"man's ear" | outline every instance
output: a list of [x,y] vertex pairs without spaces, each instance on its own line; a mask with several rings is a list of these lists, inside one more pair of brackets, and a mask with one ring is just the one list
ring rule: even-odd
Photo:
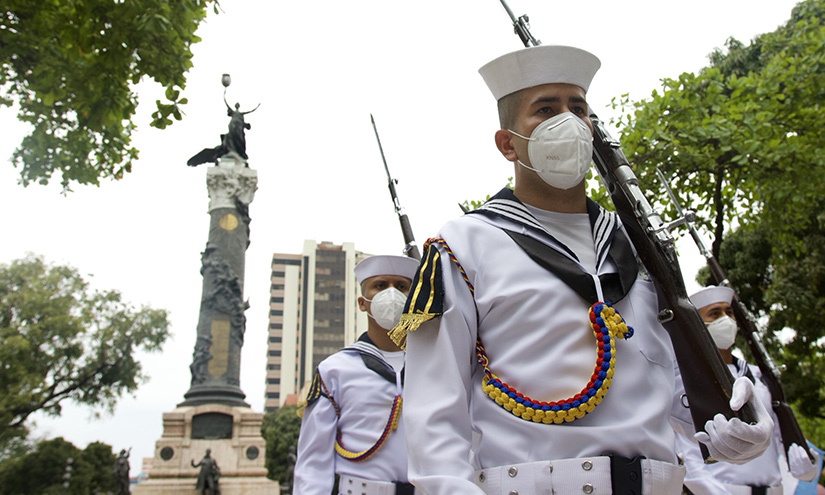
[[508,130],[501,129],[495,132],[495,139],[496,145],[501,154],[509,161],[514,162],[519,158],[513,146],[512,141],[514,137]]
[[357,300],[360,311],[365,312],[367,311],[365,298],[363,296],[359,296]]

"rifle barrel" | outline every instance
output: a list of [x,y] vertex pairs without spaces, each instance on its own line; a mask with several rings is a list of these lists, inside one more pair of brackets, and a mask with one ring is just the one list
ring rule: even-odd
[[373,115],[369,114],[378,144],[388,181],[388,185],[395,211],[398,216],[405,244],[403,251],[405,255],[415,259],[421,259],[420,252],[415,242],[411,226],[408,218],[400,204],[395,187],[396,182],[392,177],[388,168],[383,149],[374,119]]

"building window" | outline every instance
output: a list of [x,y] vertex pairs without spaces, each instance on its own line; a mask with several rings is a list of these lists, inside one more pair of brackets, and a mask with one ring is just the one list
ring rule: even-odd
[[270,312],[270,316],[283,316],[283,310],[273,310]]
[[271,378],[267,380],[267,384],[270,385],[276,385],[280,384],[280,379],[278,378]]
[[284,302],[284,298],[282,297],[271,297],[270,302],[271,303],[282,303]]
[[281,355],[281,350],[271,350],[268,352],[268,356],[271,357],[280,357]]
[[271,323],[269,327],[272,330],[276,330],[284,328],[282,323]]
[[269,399],[279,399],[279,393],[277,392],[273,392],[275,393],[267,393],[266,396]]
[[272,343],[280,343],[282,342],[282,338],[279,336],[272,336],[269,338],[269,342]]
[[272,284],[271,287],[271,291],[284,290],[284,284]]

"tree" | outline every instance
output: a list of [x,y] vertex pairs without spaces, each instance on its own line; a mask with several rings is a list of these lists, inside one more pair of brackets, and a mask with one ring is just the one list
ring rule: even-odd
[[117,291],[92,291],[76,270],[70,267],[47,265],[42,258],[31,256],[0,266],[0,442],[24,432],[26,419],[35,411],[59,416],[62,401],[69,399],[77,403],[113,410],[116,401],[125,392],[133,392],[145,378],[135,352],[139,350],[150,352],[159,350],[168,335],[167,311],[142,308],[137,311],[122,301]]
[[[40,442],[28,452],[7,460],[0,465],[0,495],[38,494],[55,495],[85,495],[91,493],[109,493],[114,487],[112,472],[115,458],[110,445],[97,442],[91,443],[82,451],[62,438],[58,438]],[[68,483],[64,490],[64,482]],[[66,466],[72,466],[69,471]]]
[[[713,233],[712,251],[751,311],[767,320],[765,340],[776,362],[788,366],[782,377],[786,394],[798,412],[812,420],[823,421],[822,403],[825,397],[825,331],[814,316],[825,309],[825,250],[825,217],[822,213],[825,202],[825,154],[821,148],[825,138],[825,116],[819,109],[825,93],[825,0],[806,0],[795,6],[790,20],[774,32],[760,35],[747,46],[732,38],[726,43],[727,53],[717,49],[710,57],[711,65],[695,74],[686,72],[675,79],[663,79],[662,92],[654,91],[650,99],[631,103],[626,96],[622,98],[623,114],[620,124],[624,150],[651,198],[667,198],[662,186],[654,179],[656,168],[661,169],[683,205],[696,209],[699,224]],[[659,201],[659,210],[669,210],[664,216],[672,219],[673,206]],[[779,335],[790,330],[791,338],[780,342]]]
[[89,479],[89,490],[85,493],[113,493],[115,490],[115,481],[114,470],[116,457],[110,445],[100,442],[93,442],[88,444],[81,454],[81,458],[91,467]]
[[632,103],[623,98],[622,136],[623,148],[644,185],[656,191],[653,196],[666,197],[654,174],[657,167],[662,170],[683,203],[695,208],[701,224],[714,233],[712,251],[717,257],[726,226],[759,221],[761,227],[769,229],[770,242],[792,249],[797,240],[787,234],[793,227],[810,221],[809,212],[813,203],[825,195],[825,182],[811,179],[825,174],[825,156],[821,151],[825,130],[825,115],[817,110],[825,94],[825,54],[821,49],[825,36],[825,0],[806,0],[796,6],[789,21],[775,32],[761,35],[747,48],[733,38],[727,42],[728,55],[718,51],[711,55],[712,65],[696,74],[684,73],[676,79],[663,79],[662,92],[654,91],[650,99]]
[[282,483],[286,481],[288,464],[287,457],[291,447],[297,448],[297,441],[300,429],[301,419],[298,415],[296,406],[284,406],[265,414],[262,425],[262,435],[266,441],[266,465],[268,472],[268,478]]
[[181,106],[188,102],[179,96],[186,83],[185,73],[192,67],[191,46],[201,40],[194,33],[205,16],[209,3],[217,13],[218,0],[183,0],[172,2],[157,0],[133,0],[129,1],[91,0],[83,2],[7,0],[0,21],[0,104],[19,103],[18,119],[32,125],[32,131],[13,154],[12,162],[21,170],[21,184],[36,182],[46,184],[55,172],[60,172],[64,191],[72,182],[98,185],[101,178],[119,179],[129,172],[139,152],[131,145],[131,133],[135,127],[131,120],[139,101],[131,86],[147,76],[166,87],[166,103],[157,99],[152,125],[161,129],[181,118]]

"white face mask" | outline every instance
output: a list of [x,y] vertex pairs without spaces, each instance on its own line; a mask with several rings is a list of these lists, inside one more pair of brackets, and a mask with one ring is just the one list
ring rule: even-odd
[[548,119],[537,126],[528,138],[509,130],[515,135],[528,141],[528,154],[532,167],[526,165],[520,160],[516,160],[519,164],[535,172],[548,184],[559,189],[570,189],[581,182],[589,169],[592,158],[592,143],[593,139],[590,129],[581,119],[570,112],[565,112]]
[[391,330],[399,321],[407,299],[406,295],[392,286],[379,292],[371,299],[364,299],[371,303],[371,308],[372,313],[366,313],[375,320],[378,325],[387,330]]
[[726,315],[716,319],[710,323],[706,323],[707,328],[718,349],[728,349],[734,345],[737,330],[737,324],[735,320]]

